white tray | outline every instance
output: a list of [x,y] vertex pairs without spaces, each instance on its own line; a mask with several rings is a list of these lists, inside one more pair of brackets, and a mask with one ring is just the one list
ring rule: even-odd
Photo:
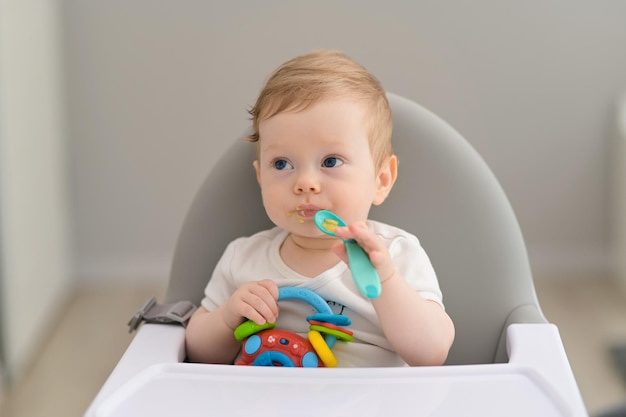
[[259,417],[264,416],[377,416],[412,415],[440,417],[471,415],[486,417],[570,416],[573,411],[541,376],[528,367],[505,364],[419,368],[333,369],[273,368],[175,363],[153,365],[132,378],[98,406],[93,415],[99,417],[146,416],[152,417],[231,416]]

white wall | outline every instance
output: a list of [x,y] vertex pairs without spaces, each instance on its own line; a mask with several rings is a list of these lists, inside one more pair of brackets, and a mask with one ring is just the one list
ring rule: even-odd
[[63,97],[59,8],[54,0],[0,0],[0,7],[0,276],[0,325],[4,371],[13,377],[19,378],[41,342],[48,334],[53,319],[64,305],[65,298],[72,284],[68,216],[69,210],[65,124],[65,108]]
[[296,1],[112,0],[96,2],[65,0],[65,11],[74,219],[78,274],[86,285],[111,285],[166,280],[177,233],[195,190],[222,150],[247,127],[247,112],[268,73],[285,59],[318,47],[341,48],[376,74],[388,90],[410,97],[444,117],[473,143],[499,177],[515,208],[526,237],[533,267],[539,276],[606,272],[608,243],[608,140],[612,102],[626,87],[626,2],[553,0],[548,2],[464,1]]

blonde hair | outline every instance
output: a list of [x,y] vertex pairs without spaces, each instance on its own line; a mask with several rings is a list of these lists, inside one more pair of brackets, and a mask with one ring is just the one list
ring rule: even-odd
[[344,96],[364,103],[367,107],[369,124],[369,145],[377,170],[393,153],[391,142],[392,126],[392,117],[385,91],[378,80],[362,66],[354,61],[342,52],[322,49],[289,60],[276,69],[269,78],[257,99],[256,103],[249,111],[251,116],[253,132],[248,138],[252,142],[260,141],[259,124],[281,112],[290,111],[301,111],[324,99]]

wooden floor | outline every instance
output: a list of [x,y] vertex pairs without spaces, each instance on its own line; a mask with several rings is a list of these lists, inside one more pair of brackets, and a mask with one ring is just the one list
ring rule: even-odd
[[[0,412],[2,417],[78,417],[82,415],[132,338],[124,326],[136,308],[150,295],[162,296],[162,288],[143,288],[135,290],[104,290],[82,292],[76,296],[28,374],[6,394]],[[544,279],[537,282],[538,296],[547,319],[558,325],[572,367],[588,409],[591,415],[626,400],[626,377],[617,370],[610,354],[611,346],[626,344],[626,298],[605,279],[567,281]]]

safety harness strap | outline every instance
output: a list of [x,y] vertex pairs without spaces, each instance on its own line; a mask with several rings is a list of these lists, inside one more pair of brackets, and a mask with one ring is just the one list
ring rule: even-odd
[[136,330],[143,321],[147,323],[181,324],[185,328],[191,316],[196,309],[195,305],[189,301],[181,301],[169,304],[158,304],[155,297],[151,297],[140,307],[128,323],[130,333]]

